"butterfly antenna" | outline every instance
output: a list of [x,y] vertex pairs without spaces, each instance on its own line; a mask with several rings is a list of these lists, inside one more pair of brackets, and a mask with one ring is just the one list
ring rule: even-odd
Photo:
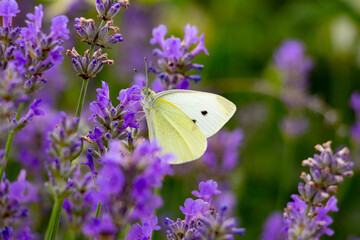
[[145,67],[145,71],[146,83],[146,87],[148,87],[148,68],[147,61],[146,57],[144,57]]

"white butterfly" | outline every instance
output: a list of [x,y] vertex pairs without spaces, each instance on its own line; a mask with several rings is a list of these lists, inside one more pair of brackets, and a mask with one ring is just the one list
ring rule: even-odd
[[176,156],[176,160],[170,163],[178,164],[194,160],[200,158],[204,153],[207,147],[207,138],[213,135],[221,129],[228,120],[232,117],[236,110],[236,106],[231,102],[221,96],[215,94],[188,90],[169,90],[157,93],[147,88],[143,88],[142,93],[145,97],[142,105],[146,116],[150,140],[156,139],[162,148],[162,152],[166,153],[170,152]]

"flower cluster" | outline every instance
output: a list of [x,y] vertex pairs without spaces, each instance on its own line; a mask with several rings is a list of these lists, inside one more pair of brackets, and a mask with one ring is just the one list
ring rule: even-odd
[[331,142],[327,142],[322,145],[316,145],[315,147],[321,154],[315,154],[313,158],[309,158],[303,161],[301,165],[310,167],[310,174],[302,173],[301,177],[305,182],[298,185],[299,195],[292,195],[293,202],[289,202],[284,214],[286,228],[285,229],[289,239],[318,239],[325,234],[331,236],[334,232],[327,227],[332,223],[332,218],[327,215],[328,212],[338,210],[336,206],[337,200],[335,196],[329,195],[336,193],[338,188],[338,184],[342,183],[345,177],[349,177],[353,175],[352,168],[354,164],[347,159],[349,152],[347,148],[343,148],[334,154],[330,148]]
[[[90,105],[90,110],[92,113],[91,119],[95,122],[95,129],[89,132],[88,136],[90,140],[95,142],[97,146],[97,150],[93,148],[89,149],[88,161],[91,167],[92,157],[99,159],[107,150],[106,146],[110,140],[118,139],[119,140],[126,140],[129,148],[132,148],[133,130],[138,128],[139,124],[138,120],[135,116],[137,112],[133,110],[134,105],[138,103],[141,99],[140,88],[136,85],[130,88],[121,90],[117,99],[121,102],[115,107],[114,107],[109,96],[109,88],[107,83],[103,81],[102,84],[102,88],[97,88],[97,101],[93,101]],[[95,170],[91,168],[94,173]]]
[[31,222],[32,222],[28,215],[28,207],[29,203],[37,201],[37,190],[30,182],[26,181],[26,171],[22,170],[19,175],[16,181],[10,183],[7,179],[3,178],[0,184],[0,238],[5,240],[9,239],[34,239],[34,237],[30,230]]
[[91,57],[90,54],[90,49],[89,49],[84,52],[84,56],[79,55],[77,51],[76,51],[74,47],[72,50],[67,50],[66,54],[72,56],[73,58],[72,60],[73,66],[76,71],[78,75],[84,79],[94,78],[102,69],[104,65],[113,65],[115,61],[107,59],[108,55],[107,53],[102,54],[102,50],[100,47]]
[[[157,74],[157,78],[153,84],[153,91],[159,91],[178,88],[183,89],[188,89],[190,81],[196,82],[200,81],[200,74],[195,74],[191,75],[191,72],[195,70],[200,71],[203,69],[203,65],[192,63],[193,58],[200,53],[205,52],[208,56],[209,54],[204,44],[204,34],[198,37],[198,27],[187,24],[184,29],[184,38],[182,41],[180,38],[172,37],[165,39],[167,32],[166,26],[161,25],[153,29],[152,33],[153,37],[150,41],[152,45],[157,44],[161,47],[156,49],[152,52],[158,58],[156,66],[152,66],[150,70],[156,74]],[[191,51],[189,50],[193,44],[198,44]]]
[[122,7],[126,8],[130,5],[129,0],[119,0],[115,1],[109,0],[105,0],[105,2],[102,0],[96,0],[96,7],[98,14],[99,12],[98,18],[99,18],[103,20],[111,20],[120,10],[121,5]]
[[99,171],[96,180],[98,191],[95,190],[91,192],[91,200],[96,207],[98,203],[102,203],[101,220],[94,218],[85,226],[83,230],[85,234],[95,237],[107,235],[110,239],[126,226],[135,223],[139,220],[146,224],[148,217],[152,215],[155,209],[161,206],[162,202],[160,197],[154,193],[155,188],[161,187],[163,177],[172,172],[170,167],[168,161],[172,159],[171,155],[157,156],[161,150],[156,144],[143,139],[139,139],[134,144],[134,148],[130,150],[123,142],[116,140],[109,143],[109,150],[99,161],[104,165]]
[[227,205],[224,205],[218,209],[215,209],[212,205],[212,198],[222,192],[217,189],[218,184],[214,180],[209,180],[205,182],[200,182],[199,187],[199,191],[193,191],[192,194],[199,198],[195,200],[191,198],[186,199],[184,206],[179,207],[185,216],[185,220],[178,219],[176,221],[166,218],[165,223],[168,227],[167,236],[167,240],[178,240],[182,239],[191,240],[198,240],[219,239],[230,240],[234,239],[234,235],[242,235],[245,233],[245,229],[235,227],[235,219],[226,217],[225,213],[227,209]]
[[[69,38],[69,31],[67,27],[68,20],[66,16],[60,15],[53,18],[49,34],[44,33],[41,28],[43,15],[42,5],[35,7],[35,12],[27,14],[28,21],[26,20],[27,27],[20,28],[12,26],[12,19],[19,12],[18,5],[15,0],[5,0],[0,2],[0,15],[3,20],[3,25],[0,29],[0,114],[1,120],[0,124],[3,129],[8,125],[11,124],[17,113],[17,109],[21,103],[28,101],[31,98],[29,94],[34,92],[43,87],[47,81],[43,77],[43,73],[50,69],[56,63],[60,63],[63,58],[61,54],[63,50],[62,44],[64,40]],[[24,119],[29,120],[30,118]]]
[[274,58],[275,64],[280,73],[282,80],[282,89],[280,95],[281,99],[285,103],[289,110],[289,115],[282,120],[281,126],[283,130],[291,136],[299,136],[306,132],[308,127],[308,119],[302,114],[301,110],[305,108],[308,104],[309,99],[309,95],[307,91],[308,85],[308,76],[313,67],[312,59],[311,59],[305,55],[305,47],[299,40],[285,40],[274,54]]
[[[119,29],[114,23],[112,18],[119,12],[121,7],[125,8],[129,6],[129,0],[123,0],[119,1],[115,0],[96,0],[96,8],[99,14],[98,17],[102,19],[98,29],[95,25],[95,20],[91,19],[86,19],[82,17],[75,19],[75,28],[82,41],[91,45],[90,49],[86,50],[83,56],[79,55],[75,48],[71,50],[67,50],[67,55],[69,55],[73,58],[72,62],[74,68],[78,74],[80,76],[84,79],[94,78],[101,70],[104,64],[113,65],[114,61],[107,59],[107,53],[102,53],[102,48],[108,48],[113,45],[124,40],[121,34],[118,33]],[[100,47],[94,54],[95,46]],[[115,34],[111,34],[112,31]]]
[[47,152],[50,158],[47,164],[49,179],[48,187],[50,192],[55,199],[64,199],[72,193],[74,185],[74,181],[70,179],[77,168],[71,164],[74,159],[78,157],[81,153],[83,145],[83,141],[80,134],[77,132],[79,122],[79,118],[75,118],[71,121],[66,115],[65,113],[62,113],[60,125],[56,127],[53,131],[49,132],[49,146]]

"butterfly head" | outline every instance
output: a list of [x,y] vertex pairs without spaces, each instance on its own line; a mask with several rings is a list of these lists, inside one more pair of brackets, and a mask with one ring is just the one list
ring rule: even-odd
[[155,96],[155,92],[150,89],[151,88],[144,87],[141,89],[141,93],[145,100],[145,102],[149,100]]

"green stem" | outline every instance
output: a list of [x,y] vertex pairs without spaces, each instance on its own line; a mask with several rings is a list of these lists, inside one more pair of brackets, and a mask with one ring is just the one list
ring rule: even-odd
[[310,210],[311,206],[310,202],[309,204],[308,202],[305,214],[305,216],[307,216]]
[[[6,168],[9,156],[12,144],[15,133],[12,131],[11,131],[8,136],[6,144],[5,153],[4,158],[3,159],[4,163],[0,170],[0,183],[1,183],[3,175],[5,171],[5,167]],[[16,116],[16,120],[19,120],[22,111],[24,107],[24,103],[21,103],[18,109],[18,111]]]
[[59,224],[62,209],[63,201],[65,200],[61,199],[56,199],[54,204],[53,208],[49,222],[46,236],[45,240],[55,240]]
[[127,235],[129,230],[130,230],[130,224],[127,224],[123,230],[122,228],[120,232],[119,232],[117,237],[115,238],[119,240],[124,240]]
[[82,111],[83,107],[86,94],[88,84],[90,79],[83,79],[82,84],[80,95],[76,111],[76,116],[80,118],[81,116]]
[[102,204],[101,203],[100,201],[97,206],[97,208],[95,218],[98,218],[100,214]]

